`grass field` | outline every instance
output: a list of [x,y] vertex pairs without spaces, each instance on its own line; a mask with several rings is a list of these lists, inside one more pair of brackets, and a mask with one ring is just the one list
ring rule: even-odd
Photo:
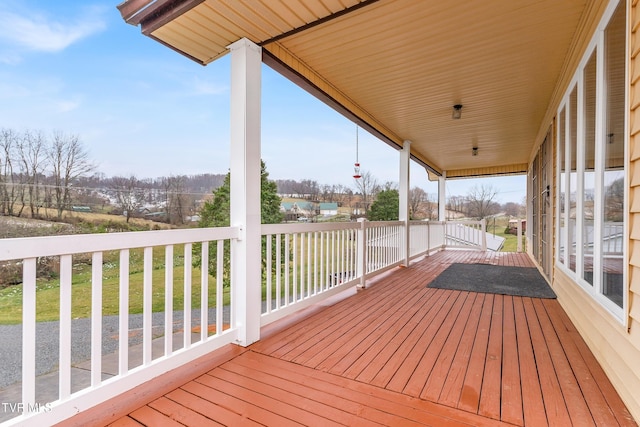
[[[505,241],[503,246],[501,252],[517,252],[517,236],[512,234],[505,233],[508,223],[508,218],[504,217],[500,217],[495,219],[487,220],[487,232],[491,233],[497,236],[504,237]],[[522,248],[524,248],[525,241],[523,236],[523,244]]]
[[[90,317],[92,292],[90,261],[74,262],[72,285],[72,318]],[[104,253],[103,266],[103,315],[116,315],[119,310],[119,262],[117,252]],[[60,287],[59,281],[56,277],[48,279],[38,279],[36,298],[37,321],[47,321],[58,320]],[[129,300],[129,313],[142,313],[143,305],[143,249],[136,249],[130,251]],[[15,285],[0,290],[0,324],[16,324],[22,322],[22,285]],[[152,281],[153,285],[152,307],[154,312],[164,312],[165,283],[164,252],[159,249],[154,249]],[[182,310],[184,306],[184,282],[185,268],[183,260],[183,248],[176,246],[174,255],[173,284],[173,310]],[[201,299],[200,268],[192,267],[186,271],[192,276],[192,308],[199,308]],[[208,277],[208,306],[215,306],[215,298],[216,282],[214,277]],[[229,289],[225,287],[223,304],[229,304]]]

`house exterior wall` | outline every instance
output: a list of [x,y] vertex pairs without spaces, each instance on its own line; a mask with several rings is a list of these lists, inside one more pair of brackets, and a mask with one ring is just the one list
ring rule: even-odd
[[[561,268],[557,268],[555,256],[552,284],[560,303],[600,363],[635,419],[640,421],[640,327],[640,32],[640,0],[630,0],[627,8],[628,71],[629,78],[628,83],[628,161],[625,165],[628,185],[626,197],[627,201],[628,247],[625,260],[628,265],[627,285],[625,289],[627,302],[622,322],[598,302]],[[553,152],[554,162],[553,201],[557,204],[557,145],[554,137]],[[596,24],[584,25],[582,39],[589,40],[593,35]],[[557,218],[554,218],[554,247],[557,243]],[[609,2],[604,0],[599,8],[599,15]],[[559,92],[564,93],[568,87],[564,85]],[[576,70],[577,60],[569,70]],[[559,105],[550,105],[550,109],[557,109]],[[551,120],[556,127],[556,118]],[[594,22],[599,22],[599,16]],[[558,215],[555,209],[554,217]]]

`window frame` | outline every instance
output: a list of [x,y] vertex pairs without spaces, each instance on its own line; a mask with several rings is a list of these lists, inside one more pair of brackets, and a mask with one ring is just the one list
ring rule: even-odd
[[[629,160],[629,66],[628,43],[629,8],[626,0],[612,0],[607,7],[594,34],[583,55],[556,111],[558,123],[556,131],[556,147],[558,151],[556,167],[556,224],[555,267],[571,278],[599,304],[614,316],[617,320],[626,325],[627,321],[629,282],[628,260],[629,252],[628,246]],[[618,6],[622,1],[625,8],[625,54],[624,75],[625,83],[624,106],[624,159],[623,163],[624,177],[624,189],[622,261],[623,268],[622,307],[618,305],[605,295],[603,284],[602,240],[604,223],[604,177],[605,167],[606,115],[605,36],[605,32]],[[585,113],[585,70],[589,61],[594,53],[596,58],[595,121],[595,157],[594,166],[595,178],[594,211],[593,286],[584,277],[584,201],[585,161]],[[577,93],[576,137],[577,141],[575,154],[571,152],[572,145],[571,140],[572,113],[571,97],[574,89]],[[575,240],[576,248],[572,251],[571,196],[575,190]],[[564,153],[560,153],[561,141],[564,142]],[[576,159],[575,167],[572,171],[572,156]],[[561,197],[561,188],[565,189],[564,201]],[[575,253],[575,261],[572,269],[572,252]],[[576,183],[572,182],[572,172],[575,176]],[[565,120],[559,120],[563,113]]]

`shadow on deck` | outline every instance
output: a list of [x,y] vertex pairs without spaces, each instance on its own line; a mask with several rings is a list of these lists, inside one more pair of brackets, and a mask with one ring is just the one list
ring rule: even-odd
[[437,426],[551,425],[606,426],[636,424],[590,351],[556,300],[465,292],[427,288],[427,284],[453,262],[482,263],[528,267],[534,266],[527,255],[453,251],[444,251],[376,279],[368,289],[329,305],[316,306],[264,328],[262,340],[245,349],[230,344],[178,372],[170,372],[153,384],[143,386],[90,412],[68,420],[65,425],[213,425],[428,425]]

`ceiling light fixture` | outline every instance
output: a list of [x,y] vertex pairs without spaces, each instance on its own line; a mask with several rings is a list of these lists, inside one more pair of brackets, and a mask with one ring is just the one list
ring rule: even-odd
[[473,147],[472,150],[472,156],[477,156],[478,154],[478,147]]
[[461,112],[462,106],[461,104],[457,104],[453,106],[452,119],[460,119],[461,117]]

